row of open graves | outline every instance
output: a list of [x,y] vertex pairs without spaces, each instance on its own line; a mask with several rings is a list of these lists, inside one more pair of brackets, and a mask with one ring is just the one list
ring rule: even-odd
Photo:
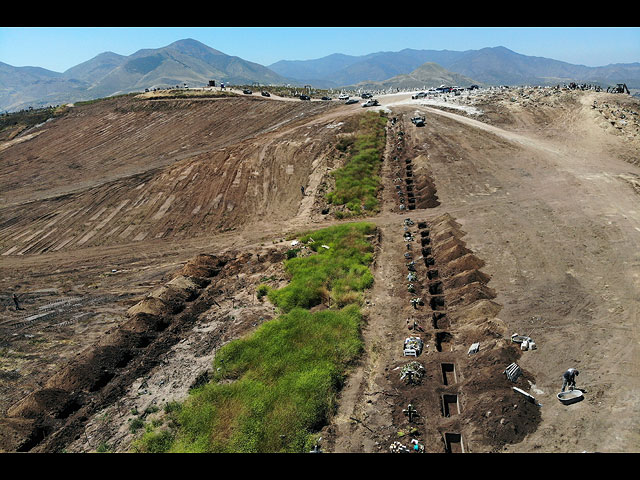
[[416,210],[416,199],[414,191],[414,185],[413,170],[411,158],[403,156],[404,144],[404,132],[400,129],[397,133],[397,142],[395,148],[396,152],[393,158],[395,192],[397,196],[399,210]]
[[[425,222],[414,223],[410,218],[405,218],[403,240],[406,246],[403,260],[406,267],[406,284],[410,305],[405,309],[413,314],[406,322],[406,327],[411,333],[403,340],[402,355],[409,361],[399,369],[400,381],[411,388],[405,392],[410,393],[414,387],[418,388],[426,372],[421,357],[426,347],[423,338],[432,338],[437,356],[435,364],[432,357],[428,360],[431,369],[439,369],[435,376],[439,378],[439,385],[435,386],[435,391],[439,400],[440,422],[436,421],[436,427],[446,453],[463,453],[469,450],[461,432],[456,430],[457,422],[449,420],[463,412],[459,400],[458,383],[454,353],[451,347],[453,337],[451,333],[445,298],[444,283],[440,277],[431,239],[429,225]],[[431,418],[423,418],[416,404],[406,403],[402,412],[407,423],[407,432],[411,438],[409,446],[395,440],[390,447],[391,452],[425,452],[425,448],[420,440],[421,426],[425,427],[425,422],[434,422],[433,409],[430,414]],[[505,367],[502,373],[514,384],[523,372],[515,362]],[[537,348],[531,338],[514,334],[511,339],[514,343],[521,343],[521,349],[531,350]],[[468,346],[467,356],[476,354],[481,346],[479,341]],[[532,403],[539,405],[535,398],[519,388],[513,387],[514,390],[523,395]],[[430,448],[439,448],[433,442]]]
[[[420,332],[424,332],[427,327],[434,332],[436,352],[442,352],[450,336],[446,330],[449,325],[445,308],[442,282],[439,282],[437,269],[430,245],[430,232],[426,222],[418,222],[416,234],[412,231],[417,225],[408,217],[404,222],[403,239],[407,250],[403,253],[406,270],[406,283],[410,298],[411,309],[415,311],[416,316],[406,319],[406,325],[411,334],[405,338],[402,347],[403,356],[410,360],[399,370],[400,380],[409,385],[418,385],[425,374],[425,368],[419,359],[426,347]],[[390,446],[391,453],[407,453],[412,452],[423,453],[427,450],[419,438],[420,424],[424,423],[420,413],[413,403],[408,403],[402,412],[407,422],[408,444],[398,441],[393,442]],[[440,394],[440,407],[443,418],[448,418],[460,413],[460,407],[455,389],[456,380],[455,363],[444,362],[440,364],[442,385],[451,388],[451,392]],[[445,453],[463,453],[465,449],[461,433],[455,432],[443,432],[442,437]],[[469,351],[477,350],[479,344],[474,344]],[[426,278],[420,278],[420,273],[426,270]],[[421,314],[421,309],[426,309],[430,314]],[[430,323],[428,327],[424,322],[425,318]],[[421,321],[415,319],[420,315]],[[423,292],[427,298],[422,297]],[[426,268],[422,268],[422,262]]]

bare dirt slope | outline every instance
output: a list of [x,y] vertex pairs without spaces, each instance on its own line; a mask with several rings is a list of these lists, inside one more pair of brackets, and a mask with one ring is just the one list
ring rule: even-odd
[[[407,94],[379,98],[391,119],[383,168],[382,213],[370,219],[379,226],[378,253],[373,267],[376,281],[366,303],[365,357],[350,375],[334,419],[322,432],[325,452],[387,452],[392,442],[417,438],[429,452],[638,452],[638,303],[640,230],[637,103],[624,96],[600,93],[521,89],[456,98],[415,101]],[[128,451],[136,434],[130,426],[135,419],[154,420],[168,401],[183,399],[192,385],[205,380],[216,348],[276,315],[272,307],[255,296],[255,287],[267,279],[275,285],[286,283],[282,270],[287,234],[336,221],[321,212],[332,169],[341,161],[335,142],[350,130],[360,107],[243,97],[211,100],[110,101],[78,109],[74,115],[41,126],[0,151],[0,237],[2,305],[0,360],[0,449],[7,451]],[[411,386],[400,379],[400,371],[411,359],[402,355],[402,340],[415,333],[425,340],[424,352],[416,358],[425,368],[423,379]],[[577,385],[585,390],[584,401],[565,407],[556,398],[562,374],[570,365],[581,370]],[[532,336],[538,349],[522,352],[509,340],[513,332]],[[514,384],[502,372],[515,361],[523,373]],[[410,402],[421,415],[411,424],[403,413]],[[409,119],[418,112],[426,117],[426,127],[415,127]],[[527,401],[513,385],[534,396],[538,405]],[[10,296],[19,293],[22,310],[16,310]],[[414,271],[413,292],[407,290],[409,272]],[[470,345],[479,341],[479,352],[468,355]]]

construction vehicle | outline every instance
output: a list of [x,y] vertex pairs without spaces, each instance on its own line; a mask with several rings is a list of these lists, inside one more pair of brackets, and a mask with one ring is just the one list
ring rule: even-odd
[[612,93],[625,93],[630,94],[629,90],[626,85],[627,84],[622,83],[618,83],[617,86],[613,87],[609,87],[607,88],[607,92]]

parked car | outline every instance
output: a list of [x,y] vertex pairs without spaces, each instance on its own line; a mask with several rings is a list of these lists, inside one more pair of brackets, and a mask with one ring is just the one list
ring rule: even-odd
[[349,105],[350,104],[358,103],[358,100],[354,99],[350,99],[346,101],[345,104]]
[[361,96],[361,98],[365,99],[370,98],[372,98],[373,95],[370,93],[363,93]]
[[330,97],[324,96],[320,99],[323,100],[328,101],[333,100]]
[[245,94],[250,94],[254,93],[252,91],[248,89],[244,89],[243,92]]
[[300,100],[310,100],[310,97],[308,95],[304,95],[304,94],[299,96]]
[[422,98],[427,96],[427,93],[425,92],[420,92],[410,97],[413,99],[417,99]]
[[349,100],[350,96],[346,94],[342,94],[337,98],[340,100]]
[[266,97],[270,97],[270,96],[269,92],[265,91],[263,91],[262,90],[261,95]]
[[362,105],[363,109],[365,107],[378,106],[379,104],[378,100],[374,99],[371,99]]

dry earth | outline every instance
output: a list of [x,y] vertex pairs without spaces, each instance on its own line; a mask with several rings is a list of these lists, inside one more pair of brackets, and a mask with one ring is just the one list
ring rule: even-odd
[[[378,97],[390,118],[383,166],[382,213],[369,219],[379,226],[374,286],[366,300],[365,356],[350,374],[334,418],[322,433],[322,449],[328,452],[387,452],[395,440],[407,446],[414,437],[430,452],[635,452],[640,449],[638,327],[640,272],[640,183],[638,101],[625,95],[550,89],[524,88],[413,100],[408,93]],[[259,283],[285,284],[282,261],[294,233],[336,222],[322,197],[331,186],[330,171],[343,161],[335,146],[339,137],[352,131],[360,106],[242,96],[217,99],[114,99],[71,110],[72,114],[29,131],[0,147],[0,285],[3,301],[0,322],[0,451],[44,452],[129,451],[133,435],[129,426],[134,419],[154,420],[168,401],[184,399],[190,387],[205,379],[216,349],[277,314],[269,304],[256,298],[255,288]],[[426,347],[418,358],[426,373],[411,386],[400,379],[401,368],[413,359],[402,355],[403,339],[415,333],[422,337]],[[584,401],[567,406],[557,400],[562,374],[570,365],[579,369]],[[513,333],[532,336],[538,348],[523,352],[509,339]],[[502,372],[514,361],[523,372],[514,384]],[[408,263],[414,261],[414,293],[407,290]],[[420,415],[411,422],[403,413],[410,402]],[[426,117],[425,127],[415,127],[410,120],[416,113]],[[18,293],[22,310],[15,309],[11,294]],[[534,404],[512,387],[517,387],[535,397]],[[469,355],[469,347],[478,341],[479,352]]]

